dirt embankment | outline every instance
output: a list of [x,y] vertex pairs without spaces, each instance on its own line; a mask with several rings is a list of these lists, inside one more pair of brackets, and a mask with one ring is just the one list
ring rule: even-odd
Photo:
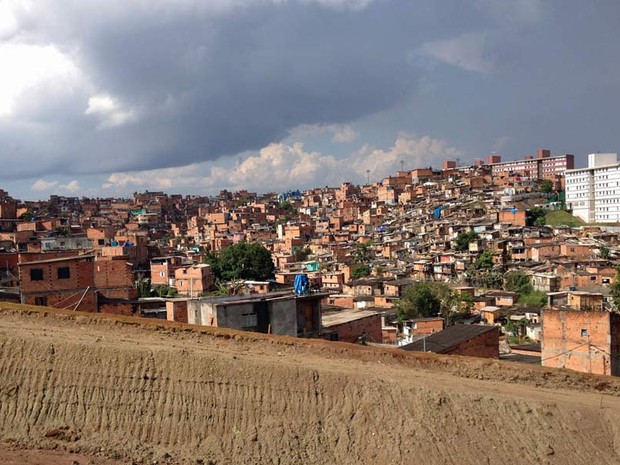
[[35,309],[0,303],[0,443],[0,462],[8,447],[55,449],[88,454],[127,463],[296,464],[366,463],[485,464],[526,463],[617,465],[620,461],[620,380],[499,362],[409,353],[318,341],[305,341],[226,331],[192,329],[186,326]]

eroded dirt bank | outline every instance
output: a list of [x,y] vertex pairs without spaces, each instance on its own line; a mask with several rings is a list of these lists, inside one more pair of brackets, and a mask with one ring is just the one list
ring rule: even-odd
[[227,331],[197,330],[184,326],[36,309],[0,303],[0,441],[13,447],[57,449],[113,459],[120,463],[259,463],[292,464],[372,463],[479,464],[529,463],[617,465],[620,461],[620,380],[520,365],[455,357],[443,357],[317,341],[303,341]]

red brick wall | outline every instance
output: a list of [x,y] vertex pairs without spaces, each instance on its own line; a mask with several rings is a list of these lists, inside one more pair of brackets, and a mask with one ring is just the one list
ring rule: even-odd
[[[29,263],[20,263],[21,285],[22,292],[41,292],[85,288],[89,286],[94,288],[94,269],[92,261],[79,261],[78,259],[63,261],[33,264]],[[30,270],[34,268],[38,268],[43,270],[43,279],[36,281],[30,280]],[[70,271],[70,277],[66,279],[58,279],[57,274],[57,270],[64,267],[69,267]]]
[[66,309],[90,312],[97,312],[97,300],[95,290],[91,289],[85,295],[85,290],[70,291],[34,293],[23,295],[23,303],[30,305],[37,305],[37,297],[47,299],[46,306],[58,308],[66,308]]
[[17,272],[17,265],[19,260],[17,252],[10,252],[6,253],[0,253],[0,268],[5,270],[8,268],[14,272]]
[[501,211],[499,214],[499,223],[505,223],[510,224],[516,226],[526,226],[526,212],[523,210],[519,210],[513,213],[510,209],[507,211]]
[[130,316],[135,315],[132,305],[129,303],[108,303],[100,305],[99,310],[102,313],[118,315]]
[[[151,285],[168,285],[170,278],[174,277],[174,267],[170,266],[166,263],[151,263]],[[161,273],[165,274],[162,278]]]
[[112,260],[108,261],[104,260],[95,262],[95,284],[97,288],[101,290],[119,288],[133,288],[134,284],[133,279],[133,275],[131,265],[124,261],[118,260]]
[[187,301],[166,301],[167,319],[169,321],[177,321],[185,323],[188,323],[187,305]]
[[429,335],[438,332],[442,331],[444,328],[444,320],[434,320],[430,321],[416,321],[416,328],[411,330],[412,335],[416,336],[425,335]]
[[329,331],[337,331],[339,335],[339,341],[348,342],[357,342],[358,338],[366,331],[368,335],[368,341],[371,342],[381,343],[383,340],[381,315],[377,314],[342,324],[329,327]]
[[495,329],[473,338],[459,345],[451,351],[441,353],[457,355],[499,359],[499,330]]
[[[610,326],[611,314],[607,312],[543,310],[542,365],[550,367],[571,369],[577,371],[608,375],[611,375],[611,358],[603,352],[611,353],[611,330]],[[617,361],[618,353],[616,344],[616,351],[614,355]],[[618,325],[618,320],[615,315],[613,321]],[[618,343],[618,334],[614,342]],[[583,329],[586,335],[582,336]]]

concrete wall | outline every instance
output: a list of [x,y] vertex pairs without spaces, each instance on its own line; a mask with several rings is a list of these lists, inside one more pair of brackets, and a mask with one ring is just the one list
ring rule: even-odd
[[295,300],[276,300],[271,302],[270,303],[269,307],[270,312],[271,330],[272,334],[283,335],[295,337],[297,336],[297,317]]
[[187,316],[189,324],[208,326],[220,326],[227,327],[218,323],[217,313],[214,304],[203,302],[199,300],[190,300],[187,304]]
[[218,305],[216,310],[217,312],[216,322],[218,327],[222,327],[227,328],[241,330],[243,329],[242,318],[242,314],[249,314],[254,313],[253,303],[242,303],[244,304],[224,305]]

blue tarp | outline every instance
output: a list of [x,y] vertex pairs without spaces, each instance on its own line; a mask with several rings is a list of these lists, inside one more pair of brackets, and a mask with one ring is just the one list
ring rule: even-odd
[[435,208],[433,214],[434,214],[434,218],[437,220],[441,219],[441,213],[444,207],[442,206],[440,207]]
[[295,276],[294,285],[294,291],[296,295],[303,295],[309,293],[309,282],[308,278],[306,274],[299,274]]

